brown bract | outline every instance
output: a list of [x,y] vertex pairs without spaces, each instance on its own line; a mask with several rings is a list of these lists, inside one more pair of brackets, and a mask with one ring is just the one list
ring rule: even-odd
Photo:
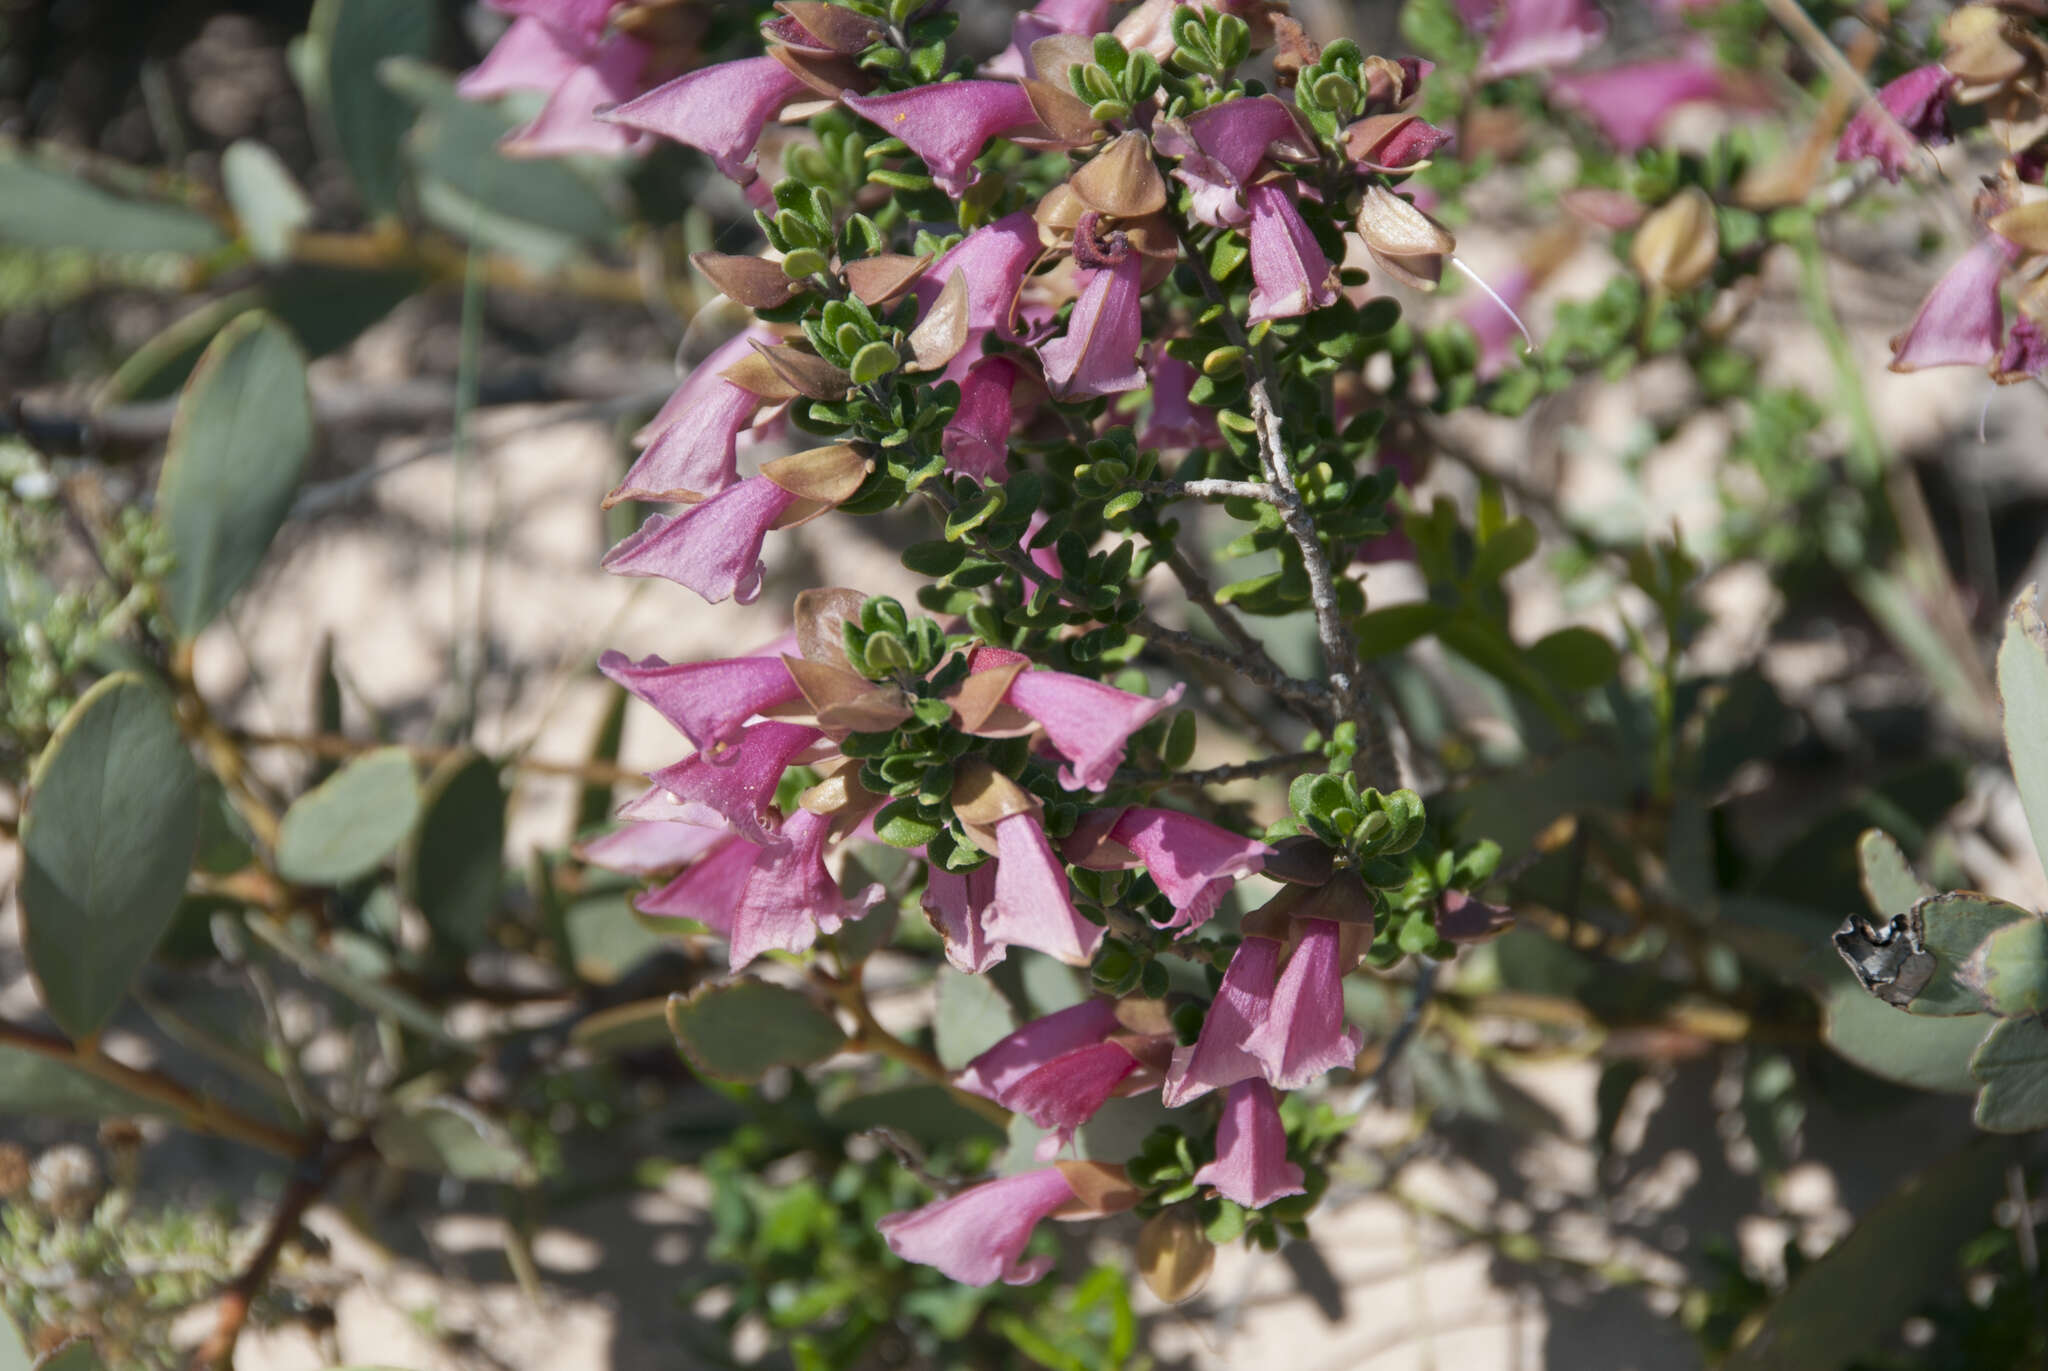
[[1455,238],[1445,226],[1383,185],[1376,184],[1367,189],[1355,225],[1375,261],[1396,278],[1417,289],[1433,290],[1441,277],[1444,258],[1455,250]]
[[800,349],[792,344],[765,345],[757,342],[753,344],[757,355],[764,359],[779,378],[799,395],[819,401],[837,401],[845,399],[852,387],[851,375],[814,354]]
[[899,254],[884,254],[847,263],[841,273],[850,291],[865,304],[876,308],[894,302],[908,292],[925,273],[934,256],[928,253],[918,256]]
[[1165,183],[1152,156],[1150,140],[1142,133],[1134,130],[1124,133],[1109,143],[1069,179],[1068,185],[1083,207],[1119,220],[1132,220],[1159,213],[1165,208],[1167,196]]
[[771,527],[779,530],[798,526],[834,508],[855,493],[873,469],[873,462],[850,445],[834,444],[798,453],[763,464],[759,473],[783,489],[799,497]]
[[1026,668],[1027,662],[1013,662],[971,674],[946,697],[964,730],[982,736],[1002,737],[1022,736],[1038,726],[1020,710],[1006,702],[1006,695],[1016,676]]
[[860,611],[867,597],[861,591],[843,587],[824,587],[800,591],[793,604],[792,622],[799,653],[807,661],[851,669],[844,647],[846,623],[858,623]]
[[1429,159],[1418,159],[1396,169],[1382,165],[1381,156],[1389,142],[1409,125],[1418,121],[1418,115],[1397,112],[1369,116],[1348,126],[1344,133],[1345,154],[1354,162],[1373,170],[1412,173],[1429,165]]
[[820,52],[850,57],[856,56],[879,39],[885,30],[878,20],[841,5],[826,3],[822,0],[779,0],[774,8],[789,19],[789,24],[773,24],[774,36],[784,42]]
[[785,654],[782,660],[822,729],[839,736],[852,732],[888,732],[912,716],[904,690],[890,682],[876,683],[846,668]]
[[1040,126],[1006,133],[1006,139],[1039,149],[1078,149],[1098,141],[1104,133],[1104,125],[1094,118],[1087,103],[1063,86],[1041,79],[1027,79],[1021,83]]
[[1021,814],[1036,814],[1041,808],[1039,801],[1010,778],[982,758],[969,756],[956,765],[950,799],[955,815],[965,827],[991,830],[1003,820]]
[[1178,1206],[1152,1216],[1139,1231],[1136,1250],[1137,1267],[1148,1288],[1161,1300],[1173,1305],[1193,1298],[1205,1288],[1214,1265],[1215,1249],[1197,1216]]
[[1989,219],[1987,226],[1993,232],[2031,253],[2048,253],[2048,201],[2035,201],[2004,210]]
[[1128,1210],[1136,1205],[1144,1192],[1131,1183],[1123,1165],[1081,1161],[1061,1161],[1056,1163],[1076,1196],[1052,1214],[1052,1218],[1064,1220],[1101,1218]]
[[874,79],[850,58],[777,43],[768,47],[768,53],[807,86],[826,101],[835,101],[844,93],[865,94],[871,87]]
[[964,273],[956,267],[924,316],[909,336],[908,341],[913,360],[906,370],[917,372],[937,370],[947,365],[967,344],[969,333],[969,289]]
[[1273,845],[1274,851],[1262,864],[1259,874],[1290,885],[1319,886],[1328,882],[1334,873],[1334,853],[1327,845],[1310,835],[1303,834],[1283,839]]
[[786,303],[803,288],[786,274],[778,263],[752,256],[700,251],[690,255],[691,264],[734,302],[754,310],[772,309]]

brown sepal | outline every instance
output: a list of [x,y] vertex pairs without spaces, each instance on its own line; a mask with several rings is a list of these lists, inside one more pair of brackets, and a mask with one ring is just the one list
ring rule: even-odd
[[953,360],[966,345],[969,333],[969,291],[964,273],[956,268],[908,339],[913,360],[907,370],[917,372],[938,370]]
[[1068,180],[1073,191],[1085,207],[1117,219],[1136,219],[1162,211],[1167,203],[1166,185],[1153,158],[1149,139],[1141,132],[1132,129],[1112,141]]
[[759,257],[700,251],[690,255],[691,264],[723,293],[738,304],[754,310],[772,309],[786,303],[803,289],[801,284],[788,276],[779,264]]
[[842,273],[849,290],[867,306],[878,307],[894,302],[910,291],[930,265],[934,255],[884,254],[847,263]]
[[851,375],[813,353],[802,351],[787,343],[769,346],[754,341],[753,346],[757,354],[766,360],[777,376],[798,394],[814,400],[833,402],[844,400],[853,386]]

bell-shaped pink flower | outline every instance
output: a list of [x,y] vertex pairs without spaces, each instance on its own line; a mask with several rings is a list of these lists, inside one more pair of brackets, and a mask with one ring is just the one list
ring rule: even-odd
[[601,37],[618,0],[488,0],[490,8],[517,18],[542,22],[566,35],[592,43]]
[[950,1279],[967,1285],[986,1286],[1000,1280],[1013,1285],[1031,1284],[1049,1272],[1054,1259],[1045,1257],[1024,1261],[1021,1255],[1036,1225],[1077,1197],[1059,1167],[1049,1167],[980,1184],[915,1210],[885,1216],[877,1225],[893,1253],[906,1260],[935,1267]]
[[607,505],[627,499],[664,502],[697,501],[717,494],[737,483],[737,452],[739,435],[755,422],[764,403],[761,398],[723,378],[723,371],[751,354],[754,340],[773,341],[764,330],[751,327],[718,348],[692,371],[643,431],[647,445],[616,488],[607,496]]
[[1058,34],[1095,34],[1107,28],[1111,0],[1042,0],[1036,6],[1017,15],[1014,21],[1010,45],[981,68],[982,74],[993,77],[1020,79],[1041,77],[1030,57],[1031,45],[1042,38]]
[[1165,122],[1155,131],[1155,147],[1180,161],[1172,174],[1193,189],[1191,212],[1196,221],[1216,227],[1243,225],[1249,213],[1245,197],[1246,186],[1277,143],[1290,154],[1290,160],[1301,160],[1300,153],[1314,154],[1304,142],[1289,108],[1271,95],[1227,101],[1191,115],[1180,128]]
[[1014,418],[1013,390],[1023,372],[1012,359],[995,354],[973,361],[960,380],[961,396],[957,410],[942,432],[942,450],[950,470],[987,482],[1001,482],[1007,475],[1008,442]]
[[[633,907],[643,915],[691,919],[724,936],[730,936],[739,902],[762,850],[727,831],[700,858],[661,886],[634,898]],[[646,823],[636,827],[657,827]],[[663,827],[680,827],[684,825],[659,825]]]
[[1240,877],[1258,872],[1273,850],[1263,842],[1246,838],[1189,814],[1161,808],[1133,807],[1124,811],[1109,830],[1109,838],[1133,852],[1177,911],[1169,927],[1190,931],[1207,922]]
[[1913,69],[1886,84],[1877,93],[1876,105],[1863,108],[1849,121],[1838,143],[1835,160],[1848,163],[1867,157],[1876,160],[1882,175],[1893,184],[1910,168],[1914,142],[1933,148],[1950,143],[1949,100],[1955,78],[1938,63]]
[[2011,262],[2011,246],[1997,234],[1987,234],[1956,261],[1930,291],[1907,329],[1890,341],[1894,356],[1890,369],[1901,372],[1948,365],[1983,366],[1997,357],[2003,333],[2003,315],[1999,292],[2002,278]]
[[1218,441],[1220,437],[1212,409],[1191,403],[1188,394],[1198,375],[1192,365],[1174,359],[1161,347],[1151,351],[1147,367],[1151,388],[1151,406],[1138,442],[1141,448],[1174,449],[1193,448]]
[[1020,337],[1011,318],[1025,276],[1043,250],[1032,214],[1020,210],[975,230],[935,259],[913,288],[921,319],[956,271],[964,276],[968,291],[967,309],[969,341],[963,352],[971,363],[980,353],[979,340],[992,329],[998,337],[1015,342]]
[[1197,1170],[1192,1180],[1213,1187],[1220,1195],[1246,1208],[1259,1209],[1283,1197],[1305,1193],[1303,1170],[1287,1160],[1285,1128],[1271,1087],[1262,1079],[1247,1079],[1230,1086],[1218,1128],[1216,1159]]
[[1336,272],[1295,205],[1289,187],[1278,181],[1255,185],[1246,193],[1250,211],[1249,246],[1254,287],[1250,299],[1249,322],[1294,317],[1333,304],[1337,298]]
[[1645,61],[1582,73],[1562,74],[1551,79],[1551,98],[1586,115],[1620,151],[1633,152],[1652,143],[1671,112],[1686,103],[1718,101],[1726,96],[1726,83],[1704,50],[1683,57]]
[[832,824],[831,817],[799,809],[782,824],[777,845],[760,849],[733,911],[729,927],[729,965],[736,972],[764,952],[773,949],[795,953],[811,947],[819,932],[834,933],[848,920],[858,919],[883,898],[884,888],[876,883],[850,899],[841,894],[823,859]]
[[1244,1044],[1244,1050],[1260,1061],[1265,1078],[1278,1088],[1290,1090],[1306,1087],[1332,1069],[1352,1066],[1362,1046],[1359,1034],[1345,1027],[1339,944],[1340,928],[1334,920],[1303,920],[1300,939],[1276,987],[1269,1013]]
[[963,973],[982,974],[1005,959],[1008,944],[991,939],[986,926],[995,901],[996,863],[988,862],[964,874],[945,871],[934,865],[929,872],[922,904],[933,926],[942,937],[948,962]]
[[655,515],[604,555],[601,566],[617,575],[666,578],[693,590],[713,604],[731,598],[750,604],[759,594],[764,567],[760,554],[769,528],[799,499],[765,476],[755,476],[675,515]]
[[1147,381],[1137,361],[1142,331],[1140,296],[1142,261],[1137,252],[1130,252],[1112,266],[1083,271],[1086,282],[1075,304],[1065,334],[1040,345],[1038,350],[1052,394],[1067,401],[1140,389]]
[[963,80],[868,96],[844,95],[841,102],[890,135],[899,139],[927,164],[935,182],[950,196],[960,196],[979,176],[972,164],[994,135],[1037,120],[1028,96],[1021,85],[998,81]]
[[727,760],[727,745],[736,738],[747,719],[774,706],[798,698],[800,693],[785,664],[777,657],[750,657],[672,664],[651,656],[637,664],[620,652],[608,651],[599,658],[600,671],[657,710],[712,762]]
[[661,136],[706,153],[724,176],[745,187],[759,176],[753,162],[755,148],[769,119],[809,89],[775,58],[763,56],[707,66],[670,81],[609,111],[604,118],[624,126]]
[[1089,965],[1104,938],[1104,929],[1082,917],[1073,903],[1065,868],[1053,851],[1035,815],[1021,812],[1002,819],[995,825],[998,850],[992,904],[983,922],[988,940],[1033,948],[1073,965]]
[[1030,1118],[1037,1126],[1054,1131],[1039,1144],[1039,1159],[1050,1159],[1140,1065],[1127,1049],[1107,1040],[1121,1030],[1113,1002],[1096,998],[1026,1024],[971,1061],[954,1079],[959,1088],[995,1101]]
[[1488,81],[1521,73],[1570,65],[1600,43],[1607,31],[1604,16],[1587,0],[1503,0],[1475,73],[1478,80]]
[[763,822],[784,769],[806,748],[823,736],[817,729],[771,719],[742,728],[725,755],[715,762],[701,752],[653,773],[649,777],[661,799],[649,804],[628,806],[628,813],[642,817],[729,824],[734,831],[759,846],[775,846],[780,840]]
[[639,876],[651,876],[675,871],[698,860],[731,834],[727,828],[671,821],[628,822],[608,832],[574,845],[575,854],[588,864],[612,871]]
[[485,100],[520,91],[553,91],[569,78],[582,64],[589,47],[576,37],[538,18],[521,16],[508,27],[479,64],[462,75],[456,83],[457,93],[466,99]]
[[1235,952],[1194,1045],[1175,1049],[1161,1096],[1168,1108],[1176,1108],[1210,1092],[1262,1074],[1262,1063],[1245,1048],[1253,1033],[1266,1021],[1272,1009],[1282,947],[1277,939],[1255,936],[1245,938]]
[[616,156],[639,149],[646,140],[636,132],[599,119],[599,112],[640,94],[648,56],[646,44],[631,35],[620,34],[606,40],[556,86],[535,118],[506,136],[501,147],[512,156],[537,157],[581,155]]
[[1059,771],[1060,784],[1070,789],[1105,790],[1123,756],[1130,735],[1178,701],[1185,687],[1177,683],[1161,698],[1135,695],[1094,680],[1061,672],[1024,670],[1012,682],[1004,699],[1042,726],[1046,741],[1069,763]]

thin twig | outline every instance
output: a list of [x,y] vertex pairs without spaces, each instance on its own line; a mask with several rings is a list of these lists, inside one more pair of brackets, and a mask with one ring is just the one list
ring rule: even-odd
[[[1206,574],[1175,544],[1169,552],[1165,564],[1179,582],[1191,602],[1201,609],[1220,634],[1235,648],[1249,659],[1276,674],[1285,674],[1260,640],[1250,633],[1238,616],[1219,601]],[[1283,698],[1283,702],[1300,715],[1313,727],[1321,723],[1321,716],[1301,703]]]
[[957,1102],[1003,1128],[1009,1127],[1011,1112],[994,1101],[959,1088],[953,1081],[952,1074],[937,1057],[897,1037],[875,1018],[857,969],[845,980],[814,966],[809,973],[811,984],[828,995],[854,1018],[858,1032],[845,1051],[872,1051],[897,1061],[920,1075],[947,1088]]

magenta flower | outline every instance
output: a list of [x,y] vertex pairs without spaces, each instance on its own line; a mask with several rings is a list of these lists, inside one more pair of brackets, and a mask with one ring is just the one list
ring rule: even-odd
[[892,1251],[901,1258],[936,1268],[954,1281],[982,1287],[1000,1280],[1016,1286],[1041,1279],[1052,1267],[1052,1257],[1022,1260],[1023,1250],[1037,1224],[1077,1197],[1059,1167],[1050,1167],[980,1184],[912,1211],[887,1215],[877,1225]]
[[1599,44],[1607,32],[1604,16],[1586,0],[1502,0],[1475,75],[1480,81],[1492,80],[1526,72],[1569,65]]
[[1247,194],[1250,210],[1249,246],[1254,287],[1250,300],[1249,322],[1294,317],[1334,303],[1337,297],[1336,272],[1294,204],[1290,189],[1277,181],[1254,185]]
[[1019,79],[1041,77],[1030,57],[1031,45],[1042,38],[1059,34],[1095,34],[1107,28],[1111,0],[1042,0],[1036,6],[1017,15],[1014,21],[1010,45],[980,69],[986,76]]
[[646,45],[626,34],[601,42],[574,26],[566,26],[538,17],[520,17],[507,29],[481,63],[462,77],[456,91],[466,99],[484,100],[519,91],[542,91],[549,96],[539,113],[526,125],[508,134],[502,145],[514,155],[542,156],[576,154],[615,155],[631,151],[643,141],[639,134],[599,121],[596,111],[638,93],[647,58]]
[[811,947],[819,932],[834,933],[847,921],[858,919],[884,897],[884,887],[874,883],[852,898],[842,896],[823,859],[832,824],[831,817],[799,809],[782,823],[777,843],[759,850],[729,921],[729,965],[737,972],[770,948],[796,953]]
[[1023,86],[999,81],[964,80],[916,87],[910,90],[868,96],[844,95],[842,102],[888,134],[898,138],[926,163],[935,181],[949,195],[959,197],[979,176],[972,164],[991,137],[1011,128],[1035,122],[1036,117]]
[[[1004,698],[1041,726],[1047,742],[1069,763],[1059,771],[1060,784],[1070,789],[1105,790],[1123,756],[1130,735],[1178,701],[1185,687],[1177,683],[1162,698],[1153,698],[1131,694],[1091,679],[1055,671],[1026,670],[1015,676]],[[975,669],[985,669],[996,660],[977,653]]]
[[809,89],[776,58],[763,56],[708,66],[670,81],[610,111],[602,117],[626,127],[659,135],[706,153],[721,172],[740,186],[748,186],[759,174],[753,163],[755,148],[766,125],[783,107]]
[[798,496],[764,476],[755,476],[675,515],[655,515],[604,555],[600,565],[617,575],[665,578],[694,590],[710,604],[733,598],[746,605],[758,596],[765,567],[760,556],[767,531],[798,502]]
[[[722,833],[712,848],[663,886],[634,898],[633,907],[644,915],[692,919],[723,936],[730,936],[735,912],[762,849],[730,833]],[[680,825],[639,824],[631,827],[684,827]]]
[[644,450],[605,501],[608,506],[628,499],[665,502],[693,502],[718,494],[737,482],[738,437],[756,421],[764,400],[723,377],[723,371],[752,354],[753,343],[775,341],[767,331],[751,327],[718,348],[696,366],[642,432],[647,436]]
[[[1104,834],[1111,842],[1129,850],[1171,902],[1178,914],[1168,927],[1190,931],[1205,924],[1240,877],[1258,872],[1272,849],[1262,842],[1241,836],[1189,814],[1162,808],[1132,807],[1117,815]],[[1093,858],[1075,864],[1104,869],[1113,864]]]
[[980,353],[979,340],[993,329],[1000,338],[1015,341],[1019,336],[1011,320],[1024,277],[1043,250],[1034,220],[1028,211],[1019,211],[973,231],[935,259],[913,287],[921,316],[929,309],[956,270],[965,276],[968,287],[969,342],[962,352],[970,362]]
[[961,397],[955,414],[942,430],[942,450],[950,470],[987,482],[1001,482],[1007,475],[1008,442],[1014,415],[1012,392],[1023,371],[1008,356],[983,356],[969,366],[960,381]]
[[636,664],[622,653],[610,650],[600,657],[598,667],[606,675],[658,711],[712,762],[730,760],[729,747],[749,717],[799,697],[800,693],[787,668],[777,656],[761,656],[672,664],[651,656]]
[[992,902],[983,919],[983,932],[988,941],[1033,948],[1073,965],[1089,965],[1104,936],[1104,929],[1082,917],[1072,902],[1067,875],[1034,814],[1020,813],[1001,819],[995,827],[998,850]]
[[922,904],[934,928],[941,934],[948,962],[962,972],[979,975],[1005,959],[1008,944],[990,939],[986,926],[995,901],[996,864],[990,861],[964,874],[945,871],[934,865],[929,872]]
[[1956,261],[1930,291],[1907,329],[1890,341],[1894,356],[1890,369],[1901,372],[1948,365],[1982,366],[1997,357],[2003,333],[2003,315],[1999,292],[2001,280],[2012,259],[2012,245],[1997,235],[1988,233]]
[[718,762],[700,752],[649,775],[656,790],[626,808],[625,816],[726,824],[756,846],[776,846],[781,840],[763,823],[783,771],[797,755],[823,736],[818,729],[779,721],[766,721],[745,727]]
[[1247,1042],[1272,1011],[1282,944],[1273,938],[1254,936],[1245,938],[1236,951],[1193,1046],[1175,1048],[1162,1092],[1163,1103],[1175,1109],[1211,1091],[1263,1074],[1260,1060],[1245,1049]]
[[1303,1170],[1286,1159],[1286,1133],[1271,1087],[1262,1079],[1247,1079],[1230,1086],[1218,1128],[1216,1159],[1196,1171],[1193,1181],[1211,1186],[1226,1199],[1255,1210],[1287,1196],[1305,1193]]
[[1248,217],[1246,190],[1260,166],[1270,155],[1293,161],[1314,160],[1314,144],[1304,139],[1291,111],[1275,96],[1231,100],[1193,115],[1182,126],[1163,120],[1155,130],[1155,148],[1180,160],[1172,175],[1193,189],[1191,213],[1196,220],[1217,228],[1242,225]]
[[1039,346],[1038,350],[1050,389],[1059,399],[1076,400],[1140,389],[1147,381],[1137,361],[1141,339],[1140,292],[1142,262],[1137,253],[1128,251],[1122,259],[1106,267],[1081,272],[1086,281],[1071,315],[1066,333]]
[[1146,368],[1151,382],[1151,405],[1145,426],[1138,438],[1140,448],[1186,449],[1217,441],[1220,435],[1211,409],[1191,403],[1189,394],[1198,374],[1192,365],[1175,360],[1160,346],[1150,352]]
[[587,41],[594,41],[602,35],[617,0],[488,0],[491,9],[525,19],[543,21],[554,28]]
[[1260,1061],[1265,1078],[1280,1089],[1301,1089],[1332,1069],[1352,1066],[1362,1045],[1358,1033],[1345,1029],[1338,924],[1330,920],[1302,920],[1300,939],[1275,989],[1269,1014],[1244,1043],[1244,1050]]
[[1877,93],[1876,106],[1863,108],[1849,121],[1837,145],[1836,161],[1846,163],[1868,157],[1876,161],[1885,179],[1895,184],[1910,167],[1914,141],[1929,147],[1946,146],[1951,140],[1948,101],[1956,79],[1939,64],[1929,64],[1912,70],[1886,84]]
[[1026,1115],[1040,1127],[1054,1131],[1039,1143],[1038,1158],[1048,1161],[1140,1065],[1130,1051],[1109,1039],[1121,1029],[1113,1001],[1093,999],[1026,1024],[971,1061],[955,1078],[955,1085]]
[[1720,100],[1726,93],[1725,81],[1703,52],[1683,57],[1628,64],[1590,72],[1558,75],[1551,80],[1552,98],[1585,114],[1619,150],[1630,153],[1650,144],[1671,112],[1685,103]]
[[1392,113],[1360,120],[1345,131],[1345,151],[1358,169],[1365,172],[1399,173],[1414,168],[1454,140],[1455,135],[1412,115]]
[[679,822],[656,821],[626,824],[573,846],[575,852],[584,862],[611,871],[640,876],[650,876],[671,873],[698,860],[731,834],[724,826],[712,827]]

